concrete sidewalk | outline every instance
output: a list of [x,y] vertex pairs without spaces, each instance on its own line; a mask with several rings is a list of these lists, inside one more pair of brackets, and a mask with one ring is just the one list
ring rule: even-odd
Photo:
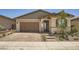
[[79,50],[79,42],[0,42],[0,50]]

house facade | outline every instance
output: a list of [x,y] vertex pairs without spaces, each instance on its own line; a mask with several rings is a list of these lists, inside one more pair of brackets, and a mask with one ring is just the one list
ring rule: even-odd
[[[58,31],[57,24],[57,19],[58,21],[57,14],[46,12],[48,11],[38,10],[33,12],[17,17],[16,18],[16,30],[19,32],[49,32],[53,33],[57,31]],[[70,30],[71,26],[71,21],[69,16],[67,19],[67,30]]]

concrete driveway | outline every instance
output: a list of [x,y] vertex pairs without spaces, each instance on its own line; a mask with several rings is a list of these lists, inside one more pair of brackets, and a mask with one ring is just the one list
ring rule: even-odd
[[6,36],[2,38],[0,38],[0,41],[26,41],[29,42],[27,41],[34,42],[32,41],[37,42],[38,41],[39,43],[42,39],[41,34],[37,33],[13,33],[13,34]]

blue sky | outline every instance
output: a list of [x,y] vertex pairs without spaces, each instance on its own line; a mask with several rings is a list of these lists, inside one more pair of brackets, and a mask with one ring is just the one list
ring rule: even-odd
[[[38,9],[0,9],[0,15],[2,15],[12,18],[19,16],[24,14],[29,13]],[[65,12],[72,14],[76,16],[79,16],[79,9],[65,9],[64,8]],[[49,12],[52,13],[57,13],[61,11],[61,9],[44,9],[44,10]]]

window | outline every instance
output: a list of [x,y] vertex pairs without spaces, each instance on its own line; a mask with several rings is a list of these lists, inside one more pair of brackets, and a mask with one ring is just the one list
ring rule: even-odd
[[57,19],[56,23],[57,27],[66,27],[67,25],[67,20],[65,19]]

